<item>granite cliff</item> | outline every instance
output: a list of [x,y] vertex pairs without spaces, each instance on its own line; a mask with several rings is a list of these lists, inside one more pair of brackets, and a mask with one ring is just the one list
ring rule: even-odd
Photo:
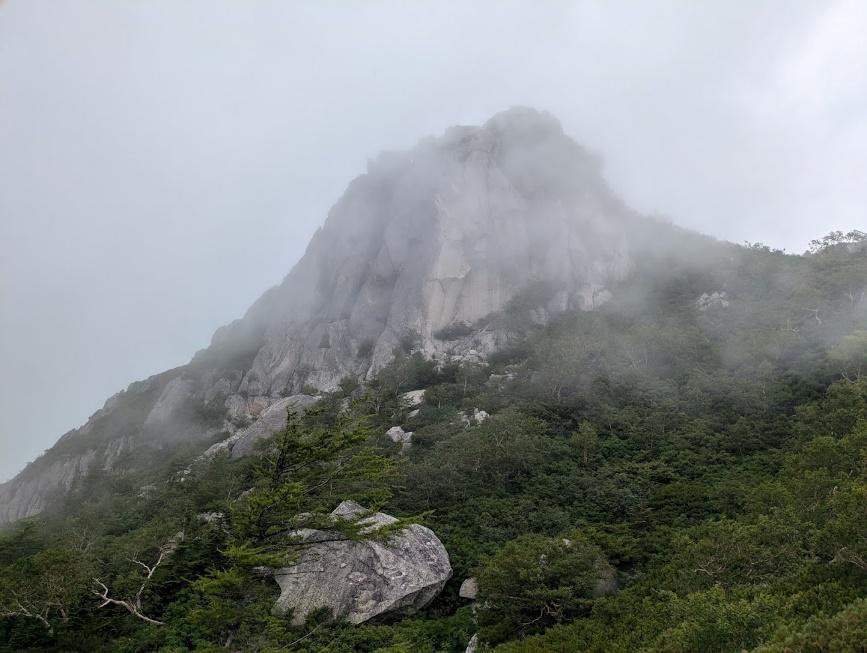
[[140,468],[180,443],[205,449],[221,443],[229,449],[262,418],[272,419],[277,402],[310,405],[317,392],[333,389],[344,377],[369,378],[390,361],[396,347],[407,346],[433,359],[478,361],[510,341],[510,329],[496,318],[507,306],[516,306],[527,321],[541,324],[564,310],[591,310],[606,301],[631,271],[636,254],[674,231],[633,213],[611,192],[602,177],[598,159],[565,135],[559,121],[547,114],[517,107],[497,115],[482,126],[449,128],[442,137],[424,139],[409,151],[384,153],[369,164],[367,172],[351,182],[309,244],[306,252],[282,283],[266,292],[241,319],[217,330],[209,347],[197,353],[189,364],[136,383],[106,402],[81,428],[73,430],[14,479],[0,486],[0,523],[37,514],[87,471]]

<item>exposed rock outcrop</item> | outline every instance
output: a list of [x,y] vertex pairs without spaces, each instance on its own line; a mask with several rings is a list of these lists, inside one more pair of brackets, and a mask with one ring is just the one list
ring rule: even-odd
[[550,115],[527,109],[514,109],[497,115],[482,127],[451,128],[442,138],[426,139],[409,152],[383,154],[348,189],[289,276],[254,305],[244,319],[217,332],[212,347],[220,348],[257,334],[263,341],[240,385],[240,392],[252,396],[299,390],[306,383],[322,389],[334,388],[344,376],[370,376],[390,360],[394,349],[408,339],[427,356],[477,361],[507,342],[509,334],[501,328],[474,326],[532,287],[539,292],[525,298],[527,320],[532,309],[550,316],[571,308],[593,309],[610,297],[609,288],[627,275],[631,267],[629,223],[639,219],[615,198],[602,179],[597,160],[565,136],[559,123]]
[[193,381],[179,376],[168,382],[154,405],[149,412],[144,422],[145,428],[154,428],[163,426],[171,423],[175,417],[178,411],[182,410],[185,404],[192,396],[195,385]]
[[253,452],[257,443],[284,427],[286,423],[288,412],[297,413],[313,405],[318,401],[320,397],[302,394],[298,394],[276,401],[270,405],[262,412],[260,417],[250,426],[237,433],[237,440],[232,448],[232,457],[238,457],[248,455]]
[[[321,608],[329,609],[334,619],[359,624],[386,613],[411,613],[424,608],[438,595],[452,574],[447,551],[431,530],[415,523],[382,540],[375,539],[377,530],[398,520],[381,512],[359,520],[363,532],[370,535],[370,539],[350,540],[336,532],[308,529],[295,533],[307,546],[302,547],[299,559],[295,565],[273,571],[274,577],[280,586],[281,594],[274,607],[276,613],[282,614],[291,610],[293,623],[301,624],[310,613]],[[332,512],[333,518],[352,519],[365,515],[366,510],[356,502],[345,501]]]
[[423,403],[425,394],[425,389],[413,390],[402,394],[400,403],[403,408],[415,408]]
[[411,443],[413,432],[406,432],[401,426],[393,426],[385,434],[392,440],[390,441],[406,446]]
[[[440,360],[477,362],[512,341],[515,319],[543,324],[566,309],[594,310],[610,298],[612,289],[632,271],[636,249],[660,240],[666,229],[648,222],[624,206],[603,181],[599,161],[565,135],[559,122],[547,113],[518,108],[499,113],[482,126],[450,128],[442,137],[424,139],[410,151],[383,153],[347,189],[311,241],[305,254],[280,285],[268,290],[241,319],[217,330],[209,347],[195,355],[190,364],[131,385],[8,484],[0,485],[0,523],[39,513],[54,492],[65,492],[72,480],[98,465],[110,470],[121,464],[134,465],[179,443],[201,442],[203,450],[220,438],[217,448],[231,449],[233,455],[249,454],[257,441],[282,425],[285,399],[336,388],[343,377],[370,378],[391,360],[396,347],[407,347]],[[407,397],[413,408],[420,395]]]
[[289,414],[302,415],[306,409],[318,402],[321,397],[308,395],[301,394],[264,402],[265,408],[261,409],[258,416],[252,424],[238,431],[226,439],[215,444],[208,448],[203,455],[206,458],[227,450],[233,458],[250,455],[255,452],[258,443],[266,439],[285,426]]

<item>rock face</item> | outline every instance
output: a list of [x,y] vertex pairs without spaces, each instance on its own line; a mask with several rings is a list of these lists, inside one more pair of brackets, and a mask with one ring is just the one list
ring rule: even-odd
[[[298,562],[294,566],[276,570],[273,575],[280,586],[281,594],[274,607],[275,613],[284,614],[291,610],[293,624],[300,625],[311,612],[321,608],[329,608],[334,619],[359,624],[386,613],[410,613],[424,608],[438,595],[452,574],[447,552],[433,532],[421,525],[411,525],[384,541],[374,539],[376,530],[398,520],[388,515],[378,513],[359,522],[372,538],[359,541],[347,539],[336,533],[309,529],[296,534],[308,544],[302,548]],[[345,501],[332,514],[335,518],[352,519],[367,511],[355,502]]]
[[508,334],[473,327],[535,284],[539,294],[529,299],[526,311],[548,316],[573,308],[592,309],[607,299],[609,286],[624,278],[632,267],[627,223],[638,219],[611,194],[602,179],[597,160],[565,136],[559,123],[550,115],[527,109],[513,109],[496,116],[483,126],[450,128],[443,137],[424,140],[409,152],[383,154],[369,166],[368,173],[353,181],[309,246],[306,254],[281,285],[264,294],[243,319],[218,332],[213,342],[217,347],[256,332],[264,341],[239,387],[249,395],[268,395],[309,384],[322,389],[334,388],[344,376],[369,376],[388,362],[394,349],[407,340],[426,355],[477,361],[501,345]]
[[[98,465],[111,470],[138,464],[182,442],[201,442],[202,451],[219,441],[236,456],[251,452],[255,442],[282,424],[285,399],[336,388],[343,377],[369,378],[390,361],[397,347],[408,347],[439,360],[478,361],[510,341],[509,323],[514,317],[542,324],[566,309],[592,310],[610,298],[612,289],[632,271],[636,249],[660,240],[665,229],[633,213],[609,190],[602,177],[598,160],[570,139],[553,116],[530,109],[510,109],[480,126],[449,128],[442,137],[424,139],[410,151],[383,153],[348,187],[310,243],[305,254],[281,284],[267,291],[241,319],[217,330],[209,347],[197,353],[189,364],[131,385],[12,481],[0,486],[0,523],[39,513],[54,492],[64,492],[73,480]],[[423,397],[406,397],[410,408]],[[496,320],[506,310],[510,320]]]
[[403,408],[413,408],[417,407],[423,403],[425,394],[425,389],[415,390],[401,394],[401,399],[400,403]]
[[231,457],[236,458],[252,454],[255,450],[257,443],[265,439],[286,425],[287,416],[289,412],[299,414],[318,401],[319,397],[308,395],[298,394],[275,401],[262,411],[260,415],[253,424],[239,431],[225,441],[213,446],[206,453],[213,451],[215,447],[220,448],[226,448],[231,451]]

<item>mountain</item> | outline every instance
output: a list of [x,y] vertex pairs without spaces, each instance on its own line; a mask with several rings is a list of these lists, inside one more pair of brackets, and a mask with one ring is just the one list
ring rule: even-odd
[[0,490],[6,525],[0,532],[0,651],[144,651],[443,652],[551,653],[864,651],[867,623],[867,234],[833,232],[797,256],[759,244],[726,244],[634,213],[606,186],[597,159],[568,138],[551,115],[512,108],[479,127],[456,127],[405,152],[382,155],[347,189],[293,271],[185,365],[131,385]]
[[369,164],[368,171],[351,182],[309,244],[307,251],[281,284],[267,291],[241,319],[216,331],[209,347],[195,355],[190,364],[135,383],[108,400],[83,426],[64,435],[55,446],[0,488],[0,523],[39,513],[55,492],[62,492],[91,469],[111,470],[140,465],[181,442],[199,444],[202,449],[243,430],[284,397],[334,390],[345,377],[368,379],[392,359],[394,350],[404,345],[440,361],[480,361],[509,342],[511,333],[493,318],[522,293],[545,287],[544,297],[527,308],[527,317],[541,324],[565,310],[591,310],[610,299],[612,288],[629,275],[638,252],[685,235],[639,216],[620,201],[603,181],[599,160],[570,139],[554,117],[531,109],[515,108],[497,115],[480,127],[452,127],[442,137],[424,139],[409,151],[385,153]]

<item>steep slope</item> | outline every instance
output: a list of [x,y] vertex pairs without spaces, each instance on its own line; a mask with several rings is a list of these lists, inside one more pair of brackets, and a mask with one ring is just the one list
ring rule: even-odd
[[532,281],[545,280],[561,287],[551,308],[591,307],[608,285],[626,276],[630,263],[626,225],[637,218],[621,205],[603,183],[595,160],[566,137],[553,117],[528,110],[514,110],[498,115],[481,128],[450,128],[442,138],[423,141],[410,152],[384,154],[371,164],[367,174],[355,180],[332,210],[323,228],[315,235],[305,255],[283,283],[257,302],[244,319],[217,333],[213,349],[259,337],[263,343],[238,389],[250,395],[272,395],[309,385],[333,389],[344,375],[363,376],[385,365],[403,338],[409,337],[429,356],[460,356],[477,344],[489,350],[497,344],[494,336],[448,343],[436,338],[437,332],[454,325],[471,325],[501,308]]
[[492,317],[520,297],[528,301],[524,318],[541,323],[566,310],[591,310],[607,300],[618,283],[627,277],[641,251],[687,236],[643,218],[626,208],[606,186],[596,159],[566,136],[554,117],[528,109],[510,109],[479,127],[453,127],[441,137],[423,140],[410,151],[382,154],[345,192],[311,242],[305,254],[281,284],[265,293],[242,319],[216,331],[211,345],[185,366],[134,384],[114,397],[83,426],[65,435],[53,448],[0,489],[0,523],[40,513],[54,492],[63,491],[90,469],[140,468],[182,443],[202,450],[253,424],[268,408],[285,397],[335,388],[343,377],[368,378],[390,361],[397,346],[410,347],[438,360],[479,360],[509,342],[510,330]]

